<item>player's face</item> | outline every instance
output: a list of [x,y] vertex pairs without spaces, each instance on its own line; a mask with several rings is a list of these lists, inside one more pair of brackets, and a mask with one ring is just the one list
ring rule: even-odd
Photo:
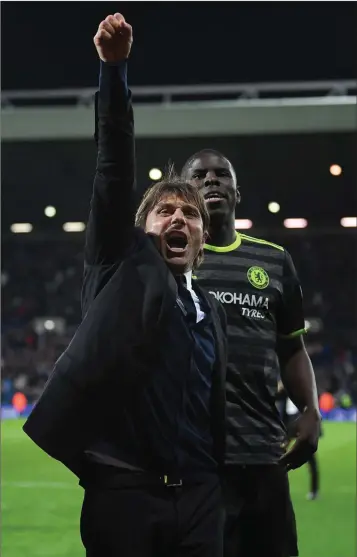
[[158,237],[160,250],[162,256],[174,274],[180,274],[188,271],[192,269],[194,261],[202,250],[206,237],[204,233],[202,219],[199,210],[195,205],[184,200],[176,196],[163,196],[160,201],[148,215],[146,223],[146,232],[154,235]]
[[236,178],[234,170],[230,162],[225,158],[220,157],[209,153],[207,153],[194,160],[188,170],[188,174],[185,178],[193,185],[200,189],[205,199],[208,210],[212,217],[218,213],[229,214],[234,212],[236,203],[239,199],[237,189]]

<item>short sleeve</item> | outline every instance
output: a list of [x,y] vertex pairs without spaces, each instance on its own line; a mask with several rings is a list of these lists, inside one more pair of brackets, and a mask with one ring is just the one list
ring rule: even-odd
[[283,282],[282,295],[277,310],[277,332],[280,337],[287,338],[292,338],[300,335],[306,333],[303,306],[303,298],[302,291],[298,276],[291,257],[287,251],[284,251],[284,263],[282,284]]

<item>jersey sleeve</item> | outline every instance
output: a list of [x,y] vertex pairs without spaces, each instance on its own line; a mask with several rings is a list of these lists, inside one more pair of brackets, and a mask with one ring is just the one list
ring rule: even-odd
[[285,258],[284,260],[283,277],[282,284],[283,282],[282,295],[277,310],[277,331],[279,336],[283,338],[292,338],[300,335],[306,333],[303,305],[303,298],[301,286],[291,256],[286,250],[284,253]]

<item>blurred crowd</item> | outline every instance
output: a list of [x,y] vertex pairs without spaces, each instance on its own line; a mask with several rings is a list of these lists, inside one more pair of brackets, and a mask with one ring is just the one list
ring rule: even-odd
[[83,267],[83,243],[79,241],[72,241],[65,241],[4,242],[2,249],[2,259],[3,263],[1,276],[2,290],[2,319],[3,325],[21,326],[30,322],[36,317],[51,316],[64,317],[69,324],[78,324],[80,320],[80,306],[81,286]]
[[[36,400],[43,387],[56,360],[70,341],[81,319],[80,306],[81,286],[83,267],[83,243],[81,239],[74,240],[66,236],[61,240],[33,241],[23,242],[16,239],[3,242],[2,295],[2,404],[10,403],[14,393],[21,390],[30,402]],[[291,253],[300,277],[304,293],[306,318],[317,321],[319,330],[308,335],[306,341],[315,369],[320,392],[327,391],[337,394],[348,392],[357,405],[357,348],[351,339],[355,338],[357,344],[355,305],[355,269],[356,237],[346,236],[342,242],[339,236],[301,238],[297,236],[282,239],[268,238],[285,246]]]

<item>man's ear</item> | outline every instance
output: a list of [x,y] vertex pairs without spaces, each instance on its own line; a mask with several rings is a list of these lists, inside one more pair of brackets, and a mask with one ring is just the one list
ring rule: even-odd
[[206,243],[209,236],[208,231],[207,231],[203,233],[203,237],[202,242],[204,244]]
[[241,201],[241,195],[239,190],[237,187],[236,192],[236,204],[239,204]]

